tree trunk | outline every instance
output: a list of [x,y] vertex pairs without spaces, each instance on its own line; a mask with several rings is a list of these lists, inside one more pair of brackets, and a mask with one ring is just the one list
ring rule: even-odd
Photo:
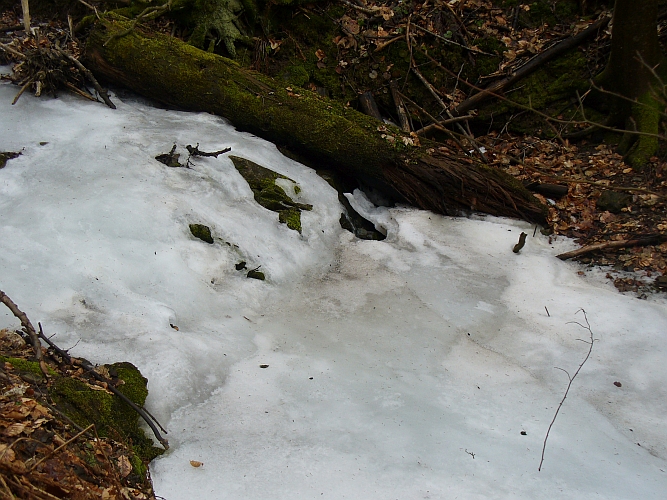
[[[657,135],[661,110],[660,97],[656,93],[661,82],[656,77],[661,71],[660,64],[662,60],[658,41],[657,24],[658,0],[616,0],[615,4],[612,31],[612,47],[609,62],[599,81],[604,88],[621,96],[613,99],[612,119],[627,130]],[[658,144],[657,137],[627,133],[620,145],[621,153],[627,153],[631,164],[636,167],[640,167],[657,152]]]
[[138,27],[125,36],[114,36],[128,31],[130,21],[109,13],[96,22],[87,40],[85,60],[90,69],[111,81],[129,88],[140,94],[183,109],[211,112],[225,117],[240,130],[247,131],[289,149],[307,159],[310,164],[353,176],[382,191],[422,208],[439,213],[455,215],[468,210],[482,211],[494,215],[521,218],[532,222],[545,223],[546,208],[515,179],[498,169],[486,166],[468,157],[454,157],[437,151],[437,145],[410,145],[415,138],[336,102],[301,88],[290,88],[263,75],[243,68],[233,61],[195,48],[169,36],[141,31]]

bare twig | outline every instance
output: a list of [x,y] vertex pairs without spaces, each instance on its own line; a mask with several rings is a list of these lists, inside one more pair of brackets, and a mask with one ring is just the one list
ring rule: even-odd
[[443,36],[428,30],[416,24],[413,25],[420,30],[433,36],[447,43],[458,46],[468,51],[480,54],[489,56],[498,57],[498,55],[487,52],[460,44]]
[[557,367],[554,368],[564,371],[567,374],[569,381],[568,385],[555,413],[546,433],[543,445],[541,458],[538,470],[540,472],[544,461],[544,456],[550,431],[557,417],[559,412],[563,405],[575,378],[576,378],[583,366],[589,358],[592,352],[593,345],[595,340],[585,311],[583,308],[579,310],[584,314],[585,325],[578,322],[572,322],[588,331],[590,335],[590,341],[583,341],[589,345],[589,349],[584,359],[579,366],[576,371],[572,376],[564,369]]
[[423,134],[433,129],[442,129],[444,126],[459,122],[469,120],[475,117],[472,115],[465,115],[461,116],[443,120],[437,120],[433,123],[426,126],[414,132],[419,135]]
[[[450,119],[455,118],[446,105],[442,100],[433,86],[422,74],[416,65],[414,59],[412,59],[411,69],[427,88],[432,95],[443,109]],[[471,134],[466,131],[458,121],[454,124],[466,138],[477,152],[485,163],[488,163],[486,156],[478,143]]]
[[16,103],[22,95],[30,86],[34,81],[33,79],[29,79],[21,88],[14,98],[11,104],[15,106]]
[[112,109],[116,109],[116,107],[110,99],[106,90],[102,88],[90,70],[87,69],[80,61],[70,54],[58,47],[56,50],[64,57],[77,67],[77,69],[86,76],[105,103]]
[[21,323],[29,338],[33,347],[36,359],[40,362],[40,366],[46,377],[47,373],[43,365],[43,360],[40,340],[39,339],[34,327],[25,313],[19,309],[17,305],[0,289],[0,302],[4,303]]
[[95,6],[92,5],[83,0],[78,0],[80,3],[92,10],[93,10],[98,20],[100,18],[99,14]]
[[[403,94],[401,94],[402,99],[420,111],[426,116],[433,122],[435,128],[449,135],[449,136],[465,154],[467,150],[461,143],[458,139],[456,134],[452,131],[445,128],[439,124],[439,120],[431,115],[429,112],[419,105]],[[416,132],[420,133],[421,131]]]
[[379,7],[369,8],[363,7],[352,3],[347,0],[341,0],[343,4],[344,4],[360,12],[367,13],[365,14],[375,15],[379,14],[380,9]]
[[2,43],[0,43],[0,49],[1,49],[11,54],[20,59],[25,59],[25,55],[17,51],[10,46]]

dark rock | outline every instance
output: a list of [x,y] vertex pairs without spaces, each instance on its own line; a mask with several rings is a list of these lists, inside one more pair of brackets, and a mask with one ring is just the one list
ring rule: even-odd
[[4,168],[6,165],[7,161],[8,161],[17,157],[22,153],[19,152],[0,152],[0,169]]
[[265,276],[264,273],[257,270],[252,270],[248,272],[247,277],[250,278],[261,280],[265,280]]
[[621,213],[622,208],[626,207],[632,202],[632,195],[607,190],[609,191],[603,191],[598,200],[596,205],[599,211],[608,211],[615,214]]
[[656,278],[654,283],[656,287],[657,288],[662,291],[667,291],[667,276],[663,275],[664,276],[659,276]]

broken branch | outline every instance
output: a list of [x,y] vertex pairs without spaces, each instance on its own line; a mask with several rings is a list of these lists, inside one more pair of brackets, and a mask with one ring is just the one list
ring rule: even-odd
[[618,248],[642,246],[661,244],[667,240],[667,234],[656,234],[634,239],[604,242],[585,246],[575,250],[557,255],[556,257],[562,260],[566,260],[588,254],[600,250],[612,248]]
[[475,108],[494,93],[498,93],[537,70],[540,66],[582,43],[600,29],[604,28],[609,23],[610,18],[605,16],[578,34],[560,42],[543,52],[534,57],[510,75],[498,81],[491,84],[481,91],[467,99],[457,106],[454,112],[458,115]]
[[44,366],[42,366],[43,362],[41,346],[38,336],[34,327],[25,313],[18,308],[18,307],[4,291],[0,290],[0,302],[4,303],[21,323],[30,340],[34,350],[36,359],[40,362],[40,366],[44,374],[46,375],[46,371]]

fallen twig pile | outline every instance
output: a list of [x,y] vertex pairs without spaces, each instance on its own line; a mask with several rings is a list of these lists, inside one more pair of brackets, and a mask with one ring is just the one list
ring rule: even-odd
[[50,25],[44,25],[34,31],[38,34],[21,37],[14,36],[10,44],[0,43],[0,49],[10,61],[14,62],[11,80],[21,87],[13,101],[14,105],[25,91],[32,89],[37,97],[45,93],[56,96],[59,91],[68,90],[93,101],[97,100],[86,87],[86,82],[93,86],[94,91],[108,107],[115,109],[115,105],[111,101],[106,90],[102,88],[91,72],[78,60],[79,50],[78,44],[67,31]]

